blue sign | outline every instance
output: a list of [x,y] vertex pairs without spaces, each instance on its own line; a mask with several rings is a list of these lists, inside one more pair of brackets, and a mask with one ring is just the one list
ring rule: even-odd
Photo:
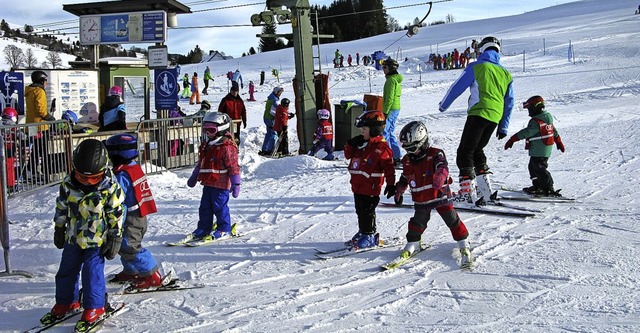
[[0,111],[7,107],[11,107],[15,109],[19,115],[25,115],[24,104],[24,73],[2,71],[0,74]]
[[[163,11],[151,11],[147,12],[135,12],[115,14],[93,15],[81,16],[80,23],[81,42],[85,44],[113,44],[136,43],[163,43],[166,39],[166,13]],[[95,26],[99,24],[99,29]]]
[[154,71],[155,75],[154,79],[155,85],[155,110],[177,110],[179,97],[179,89],[177,77],[177,70],[173,68],[171,69],[164,69],[160,70],[158,69]]

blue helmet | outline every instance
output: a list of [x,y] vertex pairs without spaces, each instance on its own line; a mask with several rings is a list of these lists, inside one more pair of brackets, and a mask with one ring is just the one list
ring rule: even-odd
[[78,121],[78,117],[76,113],[71,110],[65,110],[62,115],[62,119],[72,123],[72,125],[76,125]]
[[105,145],[109,154],[109,158],[113,161],[114,165],[128,164],[132,160],[138,157],[138,145],[137,138],[133,135],[126,133],[120,133],[122,134],[117,134],[110,137],[105,141]]

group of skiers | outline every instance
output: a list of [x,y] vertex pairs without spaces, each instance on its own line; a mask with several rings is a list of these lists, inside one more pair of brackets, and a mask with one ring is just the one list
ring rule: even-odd
[[431,62],[434,70],[441,70],[458,69],[465,68],[473,56],[475,59],[475,52],[472,52],[470,47],[467,47],[463,52],[459,52],[457,48],[456,48],[451,52],[444,54],[430,54],[429,58],[429,62]]

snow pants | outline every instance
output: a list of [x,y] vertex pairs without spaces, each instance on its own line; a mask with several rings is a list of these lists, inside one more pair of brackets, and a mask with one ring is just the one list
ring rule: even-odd
[[265,119],[263,119],[267,129],[262,147],[262,151],[265,152],[272,152],[273,150],[278,137],[277,134],[273,128],[275,121],[272,119],[263,118]]
[[373,234],[377,231],[376,220],[376,215],[375,210],[378,205],[380,200],[380,196],[363,195],[354,193],[355,210],[357,215],[359,228],[359,232],[366,234]]
[[214,216],[216,217],[217,230],[224,232],[231,232],[231,225],[230,214],[228,205],[229,197],[229,190],[216,188],[209,186],[204,186],[199,209],[199,219],[197,228],[194,232],[195,238],[200,238],[210,234],[212,232]]
[[400,148],[400,144],[395,135],[394,134],[396,122],[398,118],[400,110],[390,110],[389,114],[386,115],[386,123],[382,135],[388,143],[392,150],[394,159],[398,159],[402,158],[402,154]]
[[158,269],[157,264],[153,256],[147,249],[142,246],[142,240],[147,230],[147,218],[140,216],[139,210],[128,211],[124,225],[124,236],[119,253],[124,272],[131,275],[137,275],[144,277],[154,274]]
[[317,143],[313,145],[308,154],[309,155],[314,157],[316,153],[322,149],[324,149],[327,154],[327,156],[333,156],[334,148],[332,142],[332,140],[327,140],[329,139],[321,138]]
[[[435,207],[436,210],[450,230],[452,235],[453,239],[457,241],[466,239],[468,236],[468,232],[466,226],[460,219],[451,202],[446,202]],[[426,228],[430,219],[431,211],[434,209],[433,205],[415,205],[415,210],[414,215],[410,220],[408,224],[408,230],[406,237],[408,242],[415,242],[421,240],[421,236]]]
[[56,289],[56,303],[63,304],[70,304],[79,299],[79,278],[82,277],[82,287],[83,291],[82,302],[84,309],[88,309],[99,308],[105,306],[106,298],[106,286],[104,274],[105,258],[100,253],[100,248],[94,248],[82,249],[76,244],[65,243],[59,268],[55,277]]
[[456,163],[460,171],[460,176],[467,176],[475,180],[476,173],[480,170],[488,170],[487,160],[483,150],[487,145],[497,126],[497,124],[478,116],[468,116],[465,124],[457,151]]
[[549,191],[553,189],[554,184],[553,179],[551,175],[547,169],[548,165],[548,157],[535,157],[531,156],[528,166],[530,177],[534,186],[540,189]]

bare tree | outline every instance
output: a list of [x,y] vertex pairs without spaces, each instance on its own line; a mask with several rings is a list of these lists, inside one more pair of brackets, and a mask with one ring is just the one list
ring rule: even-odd
[[58,53],[51,51],[47,54],[46,58],[46,62],[47,62],[52,66],[50,67],[54,69],[62,65],[62,61]]
[[387,26],[390,32],[400,31],[401,29],[401,28],[397,20],[394,18],[390,16],[389,16],[387,20]]
[[32,49],[30,48],[28,48],[25,53],[25,60],[26,68],[30,69],[35,68],[36,68],[37,64],[37,59]]
[[454,23],[455,21],[455,19],[453,15],[451,14],[447,14],[446,19],[446,23]]
[[21,48],[14,45],[7,45],[4,49],[4,53],[5,59],[11,68],[19,68],[23,66],[24,62],[24,54]]

